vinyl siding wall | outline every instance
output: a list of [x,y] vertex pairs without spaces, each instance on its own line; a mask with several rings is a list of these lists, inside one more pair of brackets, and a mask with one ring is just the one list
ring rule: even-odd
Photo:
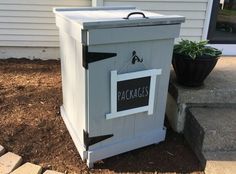
[[17,58],[24,57],[32,59],[37,58],[46,59],[59,58],[59,44],[58,29],[56,28],[54,15],[52,11],[52,7],[65,6],[81,7],[88,6],[135,6],[138,8],[164,14],[176,14],[186,16],[186,22],[182,24],[181,35],[182,38],[186,38],[194,40],[200,40],[203,36],[203,29],[206,16],[207,6],[209,0],[39,0],[41,1],[33,0],[0,0],[0,58],[19,57]]
[[203,29],[205,21],[208,2],[208,0],[103,0],[103,5],[108,6],[135,6],[140,9],[147,10],[163,14],[170,14],[181,15],[186,17],[186,22],[182,24],[181,33],[181,38],[185,38],[193,40],[201,40],[203,35]]
[[56,27],[54,15],[52,11],[53,7],[66,6],[91,6],[91,0],[38,0],[0,0],[0,46],[15,46],[46,47],[59,47],[58,30]]

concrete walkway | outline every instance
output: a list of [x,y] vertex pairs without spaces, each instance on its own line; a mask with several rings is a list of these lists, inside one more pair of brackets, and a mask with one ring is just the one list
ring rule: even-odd
[[[30,163],[28,163],[28,162],[22,165],[22,157],[18,155],[11,152],[9,152],[5,153],[5,149],[4,147],[0,145],[0,174],[42,174],[43,169],[41,166]],[[64,174],[62,173],[50,170],[48,170],[43,173],[44,174]]]
[[174,72],[171,73],[171,77],[167,107],[167,115],[171,125],[175,131],[184,133],[185,137],[201,162],[206,174],[231,174],[236,173],[236,58],[223,57],[219,60],[216,67],[205,81],[204,86],[197,88],[186,88],[176,83],[176,78]]

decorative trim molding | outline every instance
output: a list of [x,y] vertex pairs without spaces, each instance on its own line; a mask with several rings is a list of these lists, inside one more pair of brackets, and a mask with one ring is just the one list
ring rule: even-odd
[[[111,119],[125,116],[133,114],[147,111],[149,116],[153,114],[154,104],[154,100],[156,85],[156,79],[157,75],[161,75],[162,71],[161,69],[150,69],[152,70],[147,70],[129,73],[121,74],[117,74],[117,71],[111,71],[111,91],[110,89],[111,95],[111,113],[107,114],[106,115],[106,119]],[[117,111],[117,82],[145,77],[149,77],[150,76],[151,77],[149,93],[149,98],[148,105],[146,106],[139,107],[121,111]]]

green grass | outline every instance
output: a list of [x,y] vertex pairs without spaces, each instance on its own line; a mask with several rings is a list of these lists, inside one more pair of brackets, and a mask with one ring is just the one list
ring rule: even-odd
[[219,15],[232,16],[236,16],[236,10],[232,10],[224,9],[220,11],[219,14]]

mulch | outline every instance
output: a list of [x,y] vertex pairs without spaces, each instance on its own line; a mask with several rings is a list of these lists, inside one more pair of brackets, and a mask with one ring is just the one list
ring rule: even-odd
[[89,170],[81,159],[64,124],[59,112],[59,108],[62,103],[61,74],[60,73],[60,62],[56,60],[49,60],[45,61],[39,60],[15,59],[9,59],[5,60],[0,60],[0,144],[4,146],[7,150],[13,152],[22,156],[25,162],[31,162],[43,166],[44,170],[51,169],[67,173],[147,173],[182,173],[203,174],[199,162],[194,154],[189,147],[182,135],[175,133],[168,127],[166,140],[159,144],[146,147],[99,161],[95,165],[94,169]]

